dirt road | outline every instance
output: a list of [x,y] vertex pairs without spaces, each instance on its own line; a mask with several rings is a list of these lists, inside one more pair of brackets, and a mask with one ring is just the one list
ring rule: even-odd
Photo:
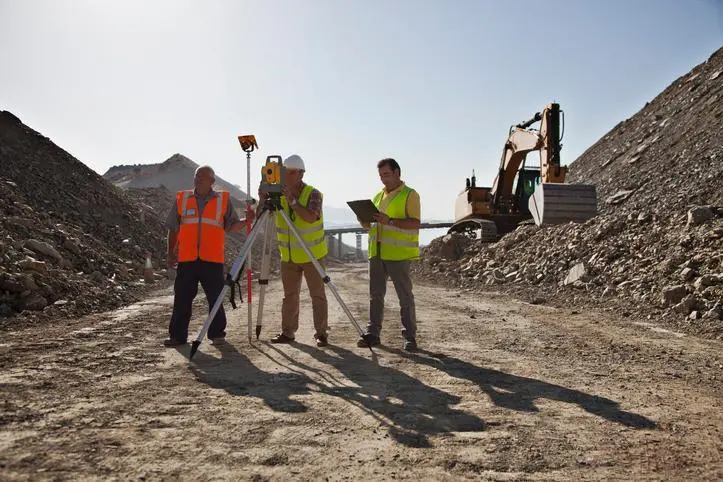
[[[721,343],[694,338],[597,314],[529,305],[495,294],[459,293],[432,286],[416,285],[420,353],[403,353],[395,296],[390,286],[382,346],[374,352],[354,346],[358,335],[330,293],[331,346],[319,349],[313,344],[309,297],[303,297],[301,329],[294,344],[280,347],[266,342],[279,329],[280,282],[270,284],[262,340],[249,345],[246,335],[246,305],[230,313],[230,344],[217,348],[204,341],[191,363],[188,359],[189,346],[171,350],[162,347],[172,299],[169,290],[125,310],[73,320],[58,320],[50,326],[5,330],[1,342],[0,480],[280,480],[378,480],[401,479],[434,480],[486,479],[493,480],[719,480],[723,478],[723,351]],[[367,312],[365,264],[329,272],[346,303],[361,323]],[[194,338],[203,318],[204,304],[199,302],[191,331]]]

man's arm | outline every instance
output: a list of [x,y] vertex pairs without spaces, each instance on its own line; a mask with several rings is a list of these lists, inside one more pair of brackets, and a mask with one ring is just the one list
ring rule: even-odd
[[169,230],[167,236],[167,267],[170,269],[175,269],[177,264],[177,250],[178,232],[176,231]]
[[299,216],[305,221],[309,223],[312,223],[320,219],[322,211],[322,198],[321,193],[317,190],[313,190],[310,195],[308,205],[305,207],[301,205],[298,201],[294,204],[289,203],[290,206],[294,213]]
[[167,239],[167,265],[169,269],[175,269],[177,264],[178,236],[178,232],[180,224],[176,203],[174,203],[167,217],[166,226],[168,230]]
[[378,222],[384,225],[389,225],[390,221],[393,226],[403,229],[411,229],[409,230],[419,229],[421,222],[421,206],[419,194],[415,191],[414,191],[408,196],[406,209],[407,217],[403,218],[396,218],[392,219],[384,213],[379,213],[374,215]]
[[[238,215],[231,202],[229,201],[226,213],[224,217],[224,224],[226,232],[239,232],[244,230],[246,225],[246,218],[240,219]],[[252,222],[255,217],[254,210],[247,210],[247,215],[251,220]]]
[[[387,215],[383,213],[378,213],[380,214],[375,214],[375,218],[383,225],[392,225],[399,228],[412,230],[420,228],[421,222],[419,219],[411,218],[391,218]],[[362,223],[363,226],[366,223]]]

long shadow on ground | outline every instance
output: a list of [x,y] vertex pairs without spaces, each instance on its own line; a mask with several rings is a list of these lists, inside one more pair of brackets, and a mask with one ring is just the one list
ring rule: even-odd
[[495,370],[476,366],[451,356],[422,350],[412,353],[397,349],[387,349],[388,352],[393,353],[417,363],[424,364],[444,372],[453,377],[470,381],[478,385],[490,398],[498,406],[525,412],[537,412],[536,400],[542,398],[576,404],[588,412],[632,428],[641,429],[657,429],[657,423],[641,415],[621,410],[618,402],[605,398],[534,379],[512,375]]
[[270,347],[287,360],[288,364],[310,372],[314,372],[324,381],[317,386],[321,393],[340,398],[364,410],[381,424],[387,426],[391,437],[404,445],[415,447],[430,447],[429,436],[440,433],[481,431],[485,429],[485,422],[476,416],[451,407],[460,402],[460,397],[427,385],[403,372],[390,367],[381,366],[373,360],[337,346],[331,346],[323,350],[297,343],[295,347],[322,363],[334,367],[345,379],[339,379],[327,372],[310,366],[290,357],[275,347]]
[[[306,375],[298,372],[286,373],[271,373],[258,369],[246,356],[241,354],[232,343],[227,343],[217,348],[212,346],[206,350],[220,350],[221,357],[217,358],[207,354],[200,350],[196,352],[189,366],[189,370],[195,375],[197,379],[211,387],[223,389],[231,395],[250,396],[262,399],[266,405],[274,410],[284,412],[304,412],[308,409],[304,404],[291,398],[294,395],[310,394],[309,385],[316,383]],[[189,356],[185,351],[184,356]]]

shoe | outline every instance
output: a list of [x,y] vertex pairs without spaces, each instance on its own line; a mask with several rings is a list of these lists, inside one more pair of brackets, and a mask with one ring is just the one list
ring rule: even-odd
[[286,335],[282,333],[270,339],[271,343],[290,343],[294,341],[295,339]]
[[316,344],[317,347],[324,347],[328,345],[328,337],[324,335],[316,335],[315,333],[314,337]]
[[173,338],[165,339],[163,343],[165,347],[175,347],[184,345],[188,342],[184,341],[181,341]]
[[211,338],[211,344],[217,346],[221,345],[225,345],[227,342],[225,338],[226,337],[219,337],[217,338]]
[[408,338],[410,339],[405,339],[403,347],[405,351],[412,352],[417,350],[418,348],[415,338]]
[[357,342],[357,346],[364,348],[376,346],[380,345],[380,338],[377,336],[366,334],[361,337]]

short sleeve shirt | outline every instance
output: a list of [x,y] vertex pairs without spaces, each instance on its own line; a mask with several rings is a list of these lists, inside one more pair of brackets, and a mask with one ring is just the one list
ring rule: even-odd
[[[409,195],[407,199],[406,210],[407,217],[414,219],[421,220],[421,203],[419,194],[415,191],[412,191]],[[403,189],[406,185],[403,181],[397,188],[389,192],[387,192],[385,188],[382,200],[390,196],[395,195]]]

